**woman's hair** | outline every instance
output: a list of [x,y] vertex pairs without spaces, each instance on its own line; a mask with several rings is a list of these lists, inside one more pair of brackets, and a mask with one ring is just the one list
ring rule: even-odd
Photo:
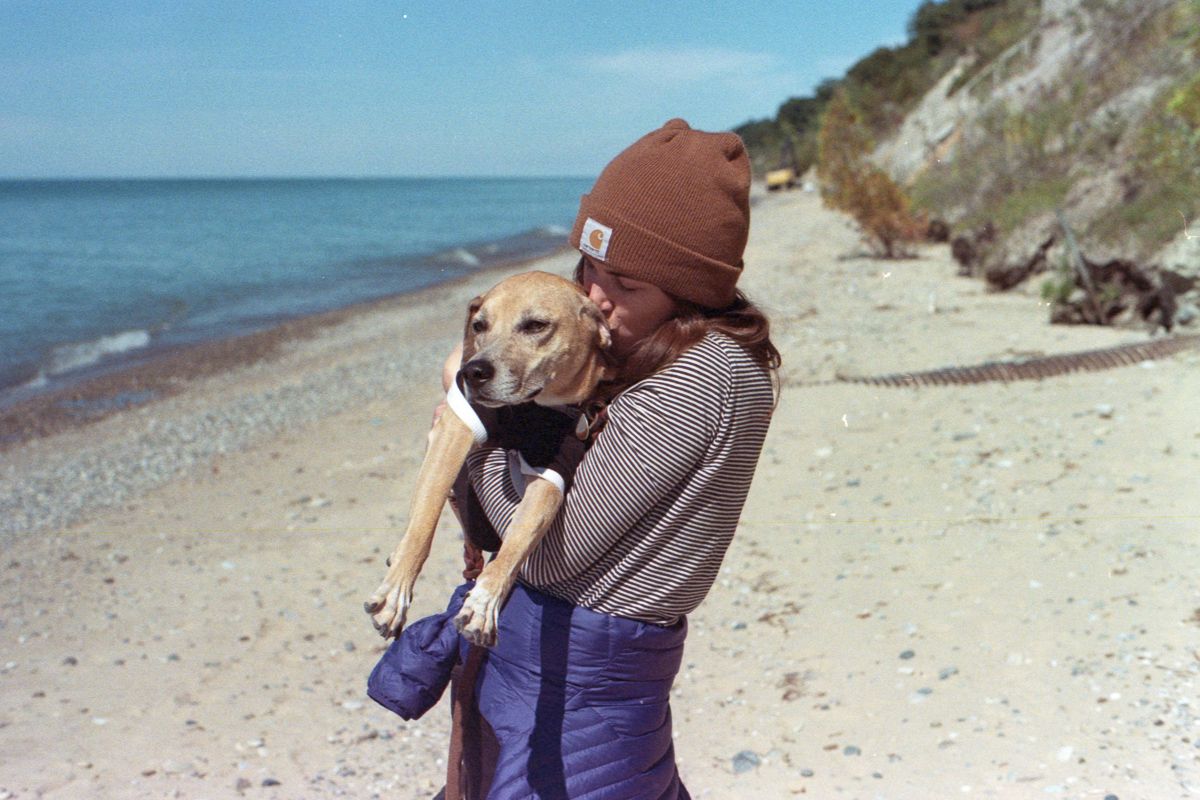
[[[756,362],[770,371],[777,399],[779,390],[777,371],[781,364],[781,355],[770,339],[770,323],[765,314],[740,290],[735,290],[734,300],[724,308],[712,310],[675,297],[675,315],[662,324],[658,329],[643,339],[620,361],[618,375],[614,382],[606,386],[606,393],[611,397],[666,367],[711,331],[725,334],[744,347]],[[584,263],[582,257],[575,269],[574,280],[582,286]]]

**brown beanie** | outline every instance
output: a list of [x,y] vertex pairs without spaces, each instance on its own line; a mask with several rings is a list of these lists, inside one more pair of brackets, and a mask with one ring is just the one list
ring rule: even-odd
[[569,243],[618,274],[655,285],[671,295],[710,308],[722,308],[732,302],[749,230],[749,161],[742,141],[736,134],[695,131],[683,119],[673,119],[618,154],[601,173],[590,193],[583,196]]

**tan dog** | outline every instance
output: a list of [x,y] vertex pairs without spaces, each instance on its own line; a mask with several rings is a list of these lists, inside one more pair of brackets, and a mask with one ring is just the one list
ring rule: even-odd
[[[577,405],[592,397],[599,382],[612,377],[605,353],[612,339],[602,314],[575,283],[544,272],[529,272],[510,277],[470,303],[463,345],[462,374],[470,401],[491,407],[534,402],[544,406]],[[405,623],[415,582],[429,554],[438,518],[451,487],[475,441],[475,432],[455,413],[447,409],[434,424],[411,504],[407,531],[389,559],[386,579],[364,605],[378,631],[385,637],[397,635]],[[470,642],[490,646],[495,644],[498,614],[524,562],[545,533],[561,505],[563,492],[548,480],[536,478],[529,482],[495,559],[482,570],[455,623]]]

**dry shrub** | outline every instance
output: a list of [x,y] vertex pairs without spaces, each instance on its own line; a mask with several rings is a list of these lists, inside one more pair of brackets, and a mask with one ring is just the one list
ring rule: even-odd
[[823,117],[818,138],[818,174],[822,182],[824,200],[828,206],[849,213],[859,225],[874,250],[886,259],[908,255],[906,245],[920,240],[926,235],[927,223],[923,217],[912,213],[910,199],[889,176],[866,159],[872,144],[859,115],[843,93],[838,92],[830,102]]

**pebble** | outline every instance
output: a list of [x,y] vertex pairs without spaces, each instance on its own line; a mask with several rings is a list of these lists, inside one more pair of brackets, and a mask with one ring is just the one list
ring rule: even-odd
[[858,746],[848,745],[843,750],[843,754],[846,756],[858,756],[862,754],[861,750]]
[[908,660],[914,658],[915,654],[914,650],[905,650],[898,655],[901,660]]
[[933,690],[928,687],[924,687],[909,695],[909,702],[912,704],[918,704],[924,702],[931,695]]
[[732,766],[735,774],[740,774],[751,770],[759,766],[761,762],[759,755],[753,751],[745,750],[736,754],[732,759]]

